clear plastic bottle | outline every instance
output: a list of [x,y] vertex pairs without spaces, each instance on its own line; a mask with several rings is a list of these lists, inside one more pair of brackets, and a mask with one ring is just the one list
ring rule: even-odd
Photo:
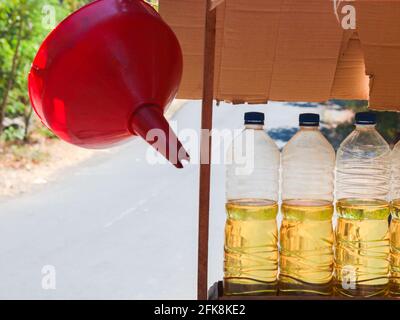
[[332,226],[334,185],[335,151],[319,130],[319,114],[301,114],[299,119],[300,129],[287,144],[282,153],[282,208],[283,220],[280,232],[280,271],[279,280],[280,292],[284,294],[313,294],[328,295],[332,293],[333,255],[333,230]]
[[376,116],[372,113],[364,112],[356,114],[356,128],[342,143],[337,153],[336,191],[338,220],[335,232],[335,267],[336,289],[339,294],[350,296],[369,296],[386,295],[388,286],[389,262],[389,245],[388,218],[390,211],[388,200],[390,185],[390,147],[380,134],[375,130]]
[[390,258],[391,284],[391,294],[394,296],[400,296],[400,142],[398,142],[392,151],[391,156],[392,169],[391,184],[391,218],[392,216],[390,227],[390,250],[391,254]]
[[226,186],[226,202],[227,218],[225,230],[224,271],[224,292],[228,295],[253,294],[277,294],[278,251],[277,241],[278,235],[276,219],[278,210],[280,151],[274,142],[263,129],[264,121],[264,114],[256,112],[245,113],[245,127],[241,134],[235,138],[227,153]]

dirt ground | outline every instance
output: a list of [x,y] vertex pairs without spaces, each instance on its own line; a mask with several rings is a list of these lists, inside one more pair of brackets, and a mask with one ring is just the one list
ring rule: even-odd
[[25,148],[21,153],[22,160],[14,154],[7,154],[3,156],[0,161],[0,197],[14,196],[29,191],[35,185],[48,183],[57,171],[63,168],[74,165],[91,157],[95,151],[85,149],[70,145],[62,141],[54,139],[45,139],[39,143]]

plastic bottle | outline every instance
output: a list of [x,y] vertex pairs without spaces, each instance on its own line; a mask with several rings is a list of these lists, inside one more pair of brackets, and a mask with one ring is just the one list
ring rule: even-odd
[[391,294],[394,296],[400,296],[400,141],[395,146],[391,154],[392,171],[391,182],[391,218],[392,216],[390,227],[390,250],[391,254],[390,259],[391,283]]
[[280,232],[280,292],[284,294],[313,294],[328,295],[332,293],[333,256],[333,230],[332,226],[334,185],[335,151],[319,130],[319,114],[301,114],[299,118],[300,129],[287,144],[282,153],[282,208],[283,220]]
[[241,134],[234,139],[227,153],[226,184],[226,202],[227,218],[225,232],[224,290],[226,295],[255,294],[276,294],[277,290],[278,255],[278,235],[276,219],[278,208],[280,151],[274,142],[263,129],[264,121],[264,114],[256,112],[245,113],[245,127]]
[[372,113],[357,113],[356,118],[356,128],[342,143],[337,154],[337,177],[336,191],[338,220],[335,233],[335,267],[336,289],[339,294],[350,296],[368,296],[385,295],[387,290],[389,267],[389,246],[388,217],[390,213],[388,200],[390,185],[390,147],[379,133],[375,130],[376,116]]

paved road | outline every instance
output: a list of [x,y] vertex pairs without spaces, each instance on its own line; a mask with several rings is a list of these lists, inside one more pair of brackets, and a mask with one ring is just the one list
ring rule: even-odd
[[[149,165],[146,160],[147,145],[137,138],[131,142],[106,153],[101,153],[80,165],[62,172],[57,180],[29,194],[0,202],[0,299],[16,298],[25,299],[188,299],[195,298],[196,284],[198,165],[192,164],[180,171],[169,165]],[[223,226],[225,217],[224,208],[224,171],[222,165],[214,165],[213,170],[212,206],[211,211],[210,284],[222,277]],[[254,106],[234,107],[225,105],[215,108],[214,123],[216,128],[234,128],[241,127],[243,112],[256,109],[267,112],[267,123],[268,127],[295,126],[298,114],[303,108],[289,107],[284,113],[278,103],[265,106]],[[189,102],[175,116],[179,129],[200,127],[200,102]],[[56,290],[44,290],[41,282],[51,286],[52,273],[48,274],[42,268],[47,265],[55,267]]]

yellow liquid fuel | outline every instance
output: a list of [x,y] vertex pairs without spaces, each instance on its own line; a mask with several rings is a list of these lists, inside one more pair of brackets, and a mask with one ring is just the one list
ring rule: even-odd
[[277,237],[278,233],[277,228],[276,218],[278,210],[278,205],[275,201],[246,199],[229,202],[226,204],[227,218],[225,230],[224,271],[224,293],[227,295],[240,295],[277,294],[277,289],[278,256]]
[[283,220],[280,232],[280,259],[279,292],[283,295],[328,295],[332,294],[333,256],[333,235],[332,218],[334,210],[333,204],[327,201],[309,200],[292,200],[283,202],[282,207]]
[[389,271],[389,257],[390,247],[389,243],[388,220],[390,212],[390,207],[387,202],[379,200],[349,199],[342,199],[337,202],[337,207],[338,219],[335,234],[335,289],[338,294],[351,297],[356,296],[370,297],[375,296],[384,296],[388,293]]
[[390,266],[391,272],[391,296],[400,296],[400,198],[392,202],[392,218],[390,226],[390,245],[391,255],[390,259],[391,267]]

